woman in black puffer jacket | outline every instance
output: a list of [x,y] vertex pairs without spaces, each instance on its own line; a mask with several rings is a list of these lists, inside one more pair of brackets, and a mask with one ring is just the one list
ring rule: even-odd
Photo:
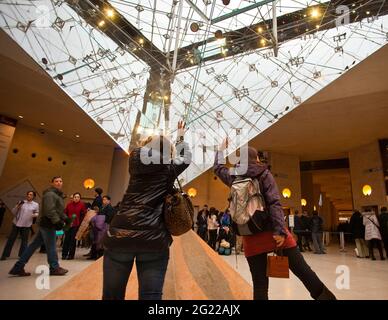
[[175,178],[175,172],[178,176],[188,167],[191,161],[191,154],[187,144],[183,141],[184,129],[184,122],[178,122],[178,141],[175,147],[170,140],[163,136],[150,136],[141,147],[135,149],[130,153],[129,160],[130,183],[120,205],[118,213],[114,216],[104,240],[105,247],[103,273],[103,299],[124,299],[128,279],[135,260],[139,284],[139,299],[161,300],[164,280],[169,258],[169,247],[172,242],[172,238],[164,223],[163,208],[165,197],[171,191]]

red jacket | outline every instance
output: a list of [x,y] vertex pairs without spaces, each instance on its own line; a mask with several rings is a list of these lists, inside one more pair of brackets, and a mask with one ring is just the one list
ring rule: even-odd
[[87,211],[85,204],[81,201],[77,203],[74,202],[74,201],[70,201],[72,202],[68,203],[65,209],[65,214],[70,218],[72,218],[73,213],[74,214],[76,215],[76,219],[72,222],[72,227],[79,227],[83,219],[85,214]]

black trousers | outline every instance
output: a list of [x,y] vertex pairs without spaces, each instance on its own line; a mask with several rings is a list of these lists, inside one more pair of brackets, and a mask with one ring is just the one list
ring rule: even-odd
[[386,253],[386,257],[388,258],[388,236],[383,236],[383,241]]
[[76,241],[75,237],[77,233],[78,229],[78,227],[72,227],[67,231],[65,232],[65,236],[62,251],[62,258],[64,258],[69,257],[74,258],[76,249]]
[[369,250],[369,254],[372,259],[374,258],[374,252],[373,248],[376,247],[377,247],[381,258],[382,259],[384,258],[382,246],[382,241],[378,239],[372,239],[368,241]]
[[10,233],[2,254],[2,257],[9,258],[14,244],[14,243],[17,238],[17,237],[20,232],[21,238],[21,244],[19,250],[18,256],[20,257],[28,245],[28,242],[30,227],[17,227],[14,223],[12,226],[11,233]]
[[217,229],[213,230],[209,230],[209,239],[208,243],[210,247],[212,247],[215,251],[217,240]]
[[[297,247],[287,249],[283,249],[283,255],[288,257],[290,270],[301,280],[306,288],[314,299],[317,299],[323,291],[324,285],[315,273],[306,262],[303,256]],[[252,256],[247,258],[251,273],[253,282],[253,287],[254,291],[253,296],[254,300],[268,300],[268,294],[269,280],[266,274],[267,264],[267,253]]]

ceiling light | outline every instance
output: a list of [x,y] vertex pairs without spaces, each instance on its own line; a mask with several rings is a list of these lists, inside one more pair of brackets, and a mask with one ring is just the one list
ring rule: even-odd
[[366,11],[366,14],[369,15],[370,13],[370,11]]
[[105,25],[105,21],[104,20],[100,20],[102,21],[98,22],[98,26],[101,27],[103,27]]
[[258,30],[259,33],[262,33],[263,32],[263,28],[261,27],[259,27]]
[[63,129],[59,129],[60,133],[61,132],[65,131]]
[[266,39],[262,39],[261,38],[260,43],[262,46],[266,45]]
[[17,116],[21,119],[25,118],[21,115]]
[[76,134],[76,138],[79,138],[81,136],[77,135]]
[[317,8],[313,8],[315,9],[312,9],[311,13],[311,17],[314,18],[319,18],[320,14],[320,12]]
[[105,10],[106,14],[109,18],[113,18],[115,15],[115,13],[113,9],[110,8]]
[[41,122],[40,125],[43,126],[46,124],[43,122]]
[[320,27],[320,25],[316,25],[316,29],[319,29]]
[[141,38],[140,37],[139,42],[142,46],[144,44],[144,40],[145,39]]

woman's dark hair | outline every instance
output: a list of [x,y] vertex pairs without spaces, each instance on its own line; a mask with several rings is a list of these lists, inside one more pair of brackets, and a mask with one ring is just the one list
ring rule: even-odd
[[81,199],[81,197],[82,197],[80,193],[79,192],[75,192],[74,194],[73,192],[73,198],[75,195],[79,195]]
[[102,188],[97,187],[97,189],[96,187],[94,191],[100,195],[104,192],[103,191]]
[[60,176],[56,176],[52,178],[51,182],[53,183],[56,179],[61,178],[63,177]]
[[109,200],[110,202],[111,198],[109,195],[104,195],[103,198],[105,198]]

